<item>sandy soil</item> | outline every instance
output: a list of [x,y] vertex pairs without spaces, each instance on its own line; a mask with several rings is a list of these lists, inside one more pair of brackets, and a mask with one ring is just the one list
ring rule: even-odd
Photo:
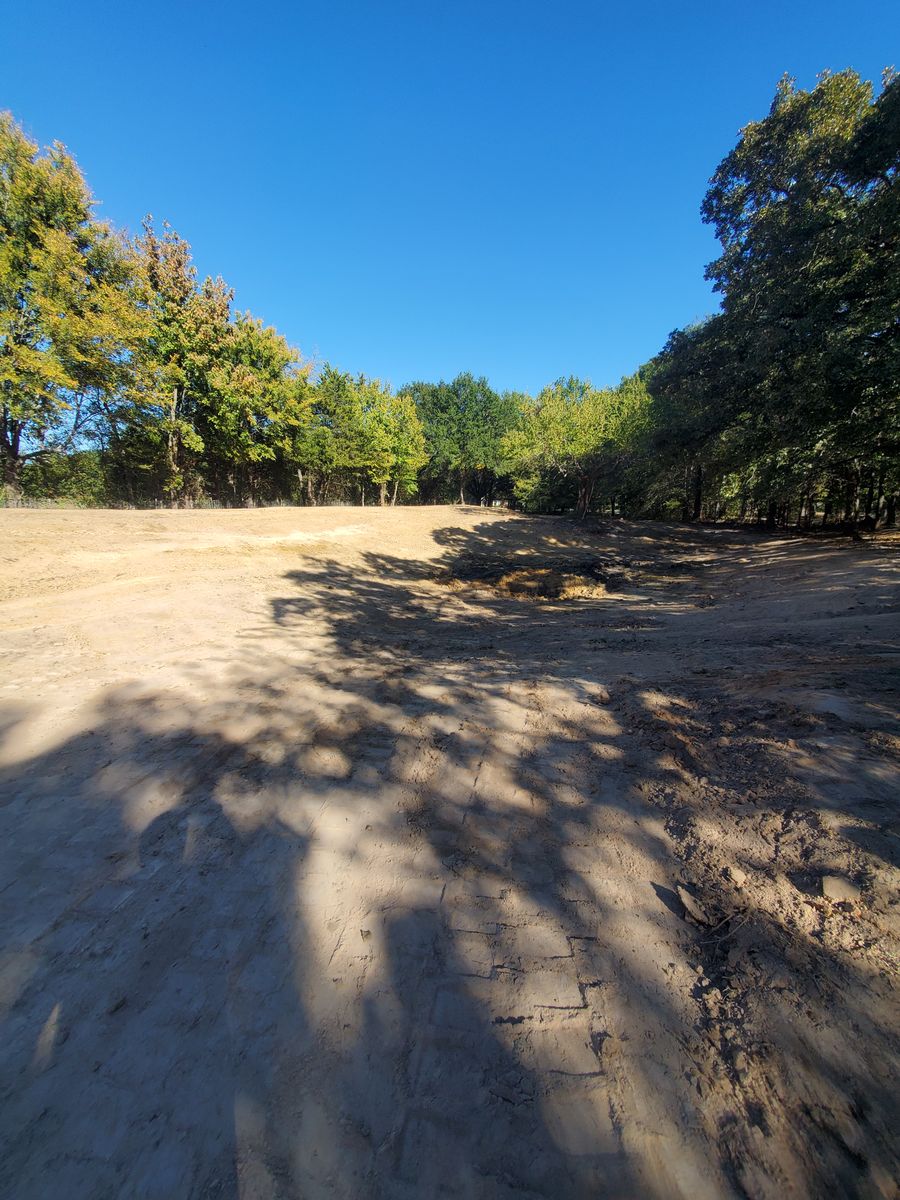
[[[0,923],[0,1195],[29,1198],[385,1198],[752,1197],[896,1197],[898,1039],[898,559],[896,548],[623,523],[602,527],[461,508],[204,513],[0,512],[2,588]],[[565,602],[491,587],[530,570],[587,573],[600,584]]]

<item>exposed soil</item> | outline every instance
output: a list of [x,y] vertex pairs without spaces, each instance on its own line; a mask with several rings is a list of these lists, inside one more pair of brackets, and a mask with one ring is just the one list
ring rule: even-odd
[[565,560],[547,565],[522,566],[514,559],[495,562],[485,561],[461,564],[435,577],[454,590],[469,588],[492,591],[504,596],[537,599],[577,599],[603,595],[606,591],[606,575],[597,563]]
[[29,1198],[519,1198],[894,1197],[898,1195],[898,829],[900,570],[896,543],[819,541],[623,522],[602,526],[450,507],[150,513],[0,511],[3,671],[0,680],[0,1195]]

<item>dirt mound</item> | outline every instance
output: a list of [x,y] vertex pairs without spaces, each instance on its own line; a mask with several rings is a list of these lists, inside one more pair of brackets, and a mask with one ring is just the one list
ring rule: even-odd
[[598,597],[618,589],[624,582],[622,571],[598,561],[555,561],[524,564],[516,561],[479,559],[461,562],[440,572],[437,581],[455,591],[470,589],[487,590],[508,597],[538,600],[568,600]]

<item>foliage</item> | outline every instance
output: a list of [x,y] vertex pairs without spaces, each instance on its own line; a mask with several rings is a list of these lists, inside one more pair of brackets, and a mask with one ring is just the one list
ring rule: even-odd
[[429,462],[424,481],[426,491],[435,497],[446,498],[453,488],[461,503],[465,502],[467,489],[478,491],[478,499],[492,500],[502,473],[502,438],[517,418],[517,397],[510,393],[499,394],[492,389],[485,378],[462,372],[449,383],[411,383],[401,391],[413,400],[422,423],[429,452]]
[[662,458],[669,471],[688,473],[685,516],[715,515],[724,496],[708,485],[727,474],[730,499],[740,497],[738,515],[745,516],[748,505],[773,524],[793,511],[808,522],[821,502],[828,513],[840,507],[846,520],[876,519],[896,502],[898,452],[900,448],[900,341],[897,322],[900,311],[900,83],[889,73],[879,96],[852,71],[823,76],[812,91],[799,90],[787,77],[780,82],[768,117],[748,125],[715,173],[703,205],[703,217],[714,226],[723,251],[707,270],[723,300],[722,312],[700,327],[673,334],[652,370],[653,423],[669,450]]
[[216,481],[218,497],[240,503],[253,496],[260,468],[292,452],[297,436],[310,422],[310,398],[307,384],[308,368],[299,363],[299,355],[277,331],[245,313],[228,326],[226,336],[208,370],[208,386],[197,417],[203,443],[206,479]]
[[525,398],[520,403],[518,424],[504,436],[503,451],[516,484],[516,494],[528,507],[536,505],[538,497],[552,493],[553,482],[574,481],[576,492],[576,512],[583,518],[594,500],[599,480],[603,480],[603,493],[611,498],[621,484],[624,468],[644,429],[650,398],[642,381],[635,377],[623,380],[618,388],[597,390],[588,383],[570,376],[543,390],[536,399]]
[[113,391],[126,384],[132,356],[144,337],[135,257],[123,239],[92,217],[93,201],[75,161],[58,143],[42,154],[8,114],[0,114],[0,447],[5,487],[18,491],[23,464],[75,444],[85,422],[88,397]]
[[414,403],[408,395],[394,395],[388,386],[362,376],[355,378],[326,365],[312,392],[311,421],[294,448],[293,459],[306,475],[308,502],[325,503],[333,487],[354,490],[364,504],[368,485],[377,487],[381,504],[386,503],[389,486],[392,504],[399,496],[415,495],[418,469],[427,462],[423,432]]
[[23,464],[20,482],[22,495],[29,500],[40,500],[70,504],[81,507],[92,507],[109,503],[114,497],[103,456],[99,450],[83,450],[68,454],[60,453],[43,455],[29,459]]
[[513,500],[532,510],[646,514],[666,517],[859,524],[894,523],[900,486],[900,84],[889,72],[879,93],[850,70],[825,76],[808,92],[783,78],[766,117],[748,124],[716,170],[701,208],[722,246],[707,272],[721,298],[721,312],[671,335],[658,354],[617,387],[599,388],[570,376],[534,396],[495,392],[486,379],[464,371],[449,382],[414,382],[400,389],[326,365],[316,374],[281,334],[250,314],[232,311],[233,293],[222,279],[198,279],[189,244],[165,223],[158,233],[150,218],[133,244],[94,218],[92,198],[73,158],[59,144],[41,152],[8,115],[0,117],[0,449],[7,491],[81,503],[253,504],[289,500],[320,504],[343,500]]

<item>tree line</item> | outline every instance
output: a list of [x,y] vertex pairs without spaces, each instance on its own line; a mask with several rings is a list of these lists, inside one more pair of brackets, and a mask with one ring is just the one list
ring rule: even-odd
[[90,504],[168,505],[435,501],[512,502],[527,510],[763,521],[767,524],[894,524],[900,490],[900,213],[900,83],[887,72],[880,93],[850,70],[822,76],[809,92],[783,78],[767,117],[747,125],[711,179],[701,210],[722,245],[707,274],[721,298],[721,310],[698,325],[674,332],[656,356],[614,387],[598,388],[574,377],[557,380],[535,396],[493,390],[487,380],[464,372],[450,382],[412,382],[395,391],[385,382],[306,362],[278,331],[233,305],[233,292],[221,278],[199,280],[188,243],[167,225],[148,220],[133,238],[96,219],[91,192],[71,155],[59,144],[41,151],[9,114],[0,115],[0,451],[6,502],[47,498]]

